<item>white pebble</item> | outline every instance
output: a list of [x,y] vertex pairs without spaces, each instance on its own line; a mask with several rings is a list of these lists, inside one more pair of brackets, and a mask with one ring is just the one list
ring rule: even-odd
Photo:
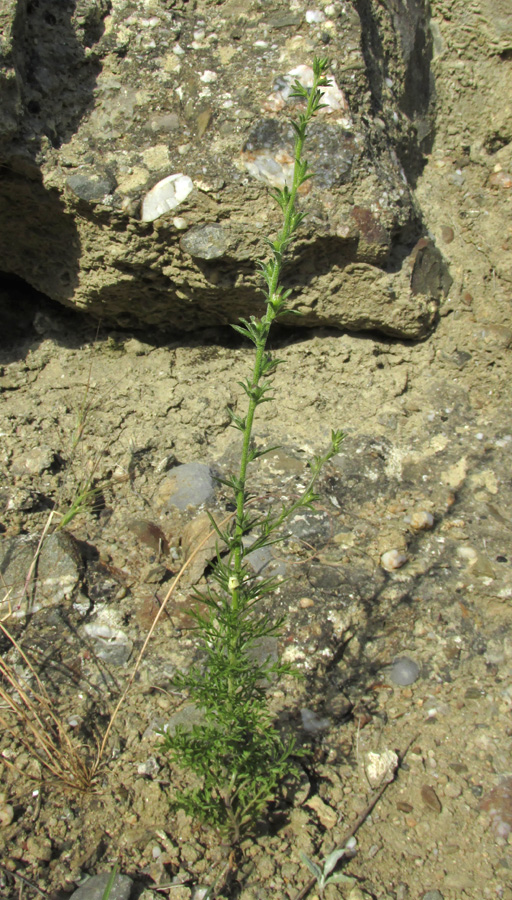
[[309,24],[315,24],[324,22],[326,18],[325,14],[319,10],[307,10],[305,16],[306,22]]
[[406,563],[408,558],[406,554],[396,549],[392,549],[382,554],[380,559],[381,565],[386,571],[392,571],[401,567]]
[[201,82],[206,83],[211,83],[217,80],[218,76],[217,73],[211,70],[205,70],[200,76]]
[[414,683],[420,677],[420,669],[417,663],[408,657],[402,657],[394,661],[390,671],[390,679],[396,684],[403,686],[408,686]]
[[478,557],[477,551],[473,548],[469,546],[462,546],[457,548],[457,553],[461,558],[466,559],[472,562],[476,561]]
[[183,202],[193,189],[193,182],[189,177],[179,173],[174,175],[168,176],[156,184],[145,196],[142,205],[142,212],[141,217],[142,221],[147,222],[153,221],[176,207]]
[[414,531],[428,530],[432,528],[434,524],[434,518],[432,514],[424,510],[419,510],[405,517],[405,521]]
[[128,639],[122,630],[112,627],[106,623],[102,622],[93,622],[85,625],[84,630],[89,637],[95,639],[105,642],[115,643],[118,642],[124,642]]
[[391,782],[394,778],[394,774],[398,764],[398,757],[395,751],[390,750],[386,750],[382,753],[370,752],[366,753],[365,768],[366,774],[371,786],[375,788],[385,783]]

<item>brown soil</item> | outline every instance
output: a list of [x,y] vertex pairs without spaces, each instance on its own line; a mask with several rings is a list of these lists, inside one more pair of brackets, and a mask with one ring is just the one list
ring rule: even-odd
[[[254,468],[253,490],[277,500],[298,490],[309,456],[324,449],[332,427],[348,432],[342,455],[323,472],[318,520],[308,519],[279,554],[293,577],[272,601],[272,612],[287,614],[279,652],[302,668],[305,678],[271,688],[269,700],[284,726],[312,748],[300,786],[292,785],[255,835],[244,842],[239,866],[221,896],[294,898],[310,877],[299,851],[321,860],[344,836],[378,789],[369,782],[367,753],[408,750],[404,763],[357,834],[357,853],[345,868],[359,884],[327,888],[327,898],[510,898],[512,808],[508,791],[485,797],[511,776],[512,645],[510,639],[512,492],[510,479],[511,279],[512,130],[505,102],[512,86],[512,52],[481,30],[480,3],[432,3],[437,52],[434,67],[439,110],[436,141],[416,190],[430,231],[450,264],[453,286],[432,337],[419,344],[328,331],[278,335],[273,346],[283,362],[275,379],[276,402],[262,407],[255,438],[284,449]],[[179,563],[201,511],[175,512],[164,506],[166,482],[174,464],[201,460],[227,472],[236,455],[236,432],[229,428],[224,406],[244,403],[238,381],[249,373],[252,351],[227,332],[202,332],[193,340],[158,341],[154,335],[106,334],[71,313],[42,305],[32,333],[1,353],[4,541],[41,533],[53,505],[63,515],[88,477],[99,489],[92,506],[71,520],[80,589],[66,598],[42,590],[40,609],[4,621],[38,670],[54,708],[86,755],[92,734],[101,736]],[[191,662],[196,652],[186,615],[190,584],[199,583],[209,560],[204,556],[166,608],[117,720],[94,791],[82,795],[50,779],[21,739],[5,731],[1,739],[2,800],[0,804],[1,888],[3,898],[66,897],[85,875],[109,871],[115,863],[136,882],[133,896],[189,900],[220,873],[225,852],[216,836],[168,809],[175,774],[158,751],[155,730],[185,704],[172,690],[172,672]],[[107,622],[125,649],[101,659],[84,624]],[[418,679],[402,688],[391,679],[391,663],[404,655],[419,665]],[[329,721],[316,734],[302,730],[301,708]],[[406,564],[388,573],[380,556],[390,549],[406,555]],[[22,679],[27,664],[2,640],[2,652]],[[431,513],[432,528],[414,529],[413,513]],[[226,497],[219,491],[211,510],[226,511]]]

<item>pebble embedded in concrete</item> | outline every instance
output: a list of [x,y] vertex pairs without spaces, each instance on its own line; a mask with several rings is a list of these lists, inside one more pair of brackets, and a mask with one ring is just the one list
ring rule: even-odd
[[215,259],[220,258],[225,255],[229,245],[229,237],[225,229],[221,226],[217,224],[206,224],[192,228],[181,238],[180,243],[181,248],[193,257],[206,260]]
[[420,674],[420,669],[416,662],[408,657],[402,657],[402,658],[395,660],[391,668],[390,677],[393,682],[401,686],[406,686],[414,683],[418,678]]
[[380,560],[382,568],[390,572],[402,567],[407,562],[408,558],[404,552],[396,549],[392,549],[383,553]]

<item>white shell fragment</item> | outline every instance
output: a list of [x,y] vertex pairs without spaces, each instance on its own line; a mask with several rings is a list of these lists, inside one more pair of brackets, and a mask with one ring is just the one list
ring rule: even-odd
[[398,764],[398,756],[396,752],[391,750],[386,750],[382,753],[369,752],[366,754],[365,769],[366,775],[372,788],[377,788],[383,784],[393,781]]
[[381,555],[380,561],[382,568],[388,571],[393,571],[403,566],[407,562],[408,558],[404,552],[396,549],[387,551]]
[[190,177],[179,173],[168,176],[157,183],[146,195],[142,203],[141,219],[145,222],[153,221],[170,211],[174,209],[186,199],[193,189],[194,185]]
[[405,517],[405,522],[415,531],[428,530],[432,528],[434,524],[434,518],[432,514],[424,510],[418,510]]

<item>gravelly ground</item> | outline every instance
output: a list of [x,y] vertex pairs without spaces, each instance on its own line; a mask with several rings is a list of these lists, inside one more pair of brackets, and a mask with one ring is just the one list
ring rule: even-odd
[[[284,725],[312,744],[314,760],[281,820],[247,843],[233,887],[245,898],[295,897],[309,876],[297,853],[301,850],[319,859],[339,841],[372,797],[366,754],[409,748],[404,765],[358,833],[358,853],[346,868],[361,882],[343,893],[352,898],[510,898],[511,792],[488,796],[511,776],[512,646],[510,636],[512,498],[510,478],[510,191],[493,176],[507,169],[511,144],[489,153],[484,141],[499,111],[511,58],[491,55],[474,39],[478,5],[433,3],[434,22],[444,43],[435,63],[440,110],[436,143],[417,190],[431,231],[449,261],[455,282],[434,334],[420,345],[326,331],[277,336],[276,349],[283,362],[276,378],[277,403],[264,406],[256,431],[257,441],[283,444],[283,450],[255,468],[253,486],[260,495],[291,496],[302,482],[306,458],[324,447],[332,426],[348,432],[342,454],[323,473],[319,517],[300,523],[276,562],[293,577],[272,604],[287,616],[279,651],[304,669],[305,680],[274,687],[271,702]],[[76,317],[43,305],[30,335],[1,353],[3,550],[22,535],[40,533],[53,503],[62,514],[89,475],[102,487],[95,508],[77,516],[68,527],[80,552],[59,544],[48,571],[63,557],[79,587],[68,601],[45,584],[38,595],[42,608],[16,622],[7,620],[32,660],[45,659],[45,684],[62,716],[82,735],[106,728],[105,709],[115,703],[192,532],[201,527],[198,511],[178,512],[165,506],[172,466],[199,460],[227,471],[236,454],[236,433],[229,429],[224,405],[243,401],[237,380],[247,375],[251,352],[226,332],[201,333],[195,340],[158,343],[149,335],[104,334]],[[3,734],[2,862],[45,892],[71,890],[80,876],[108,870],[116,859],[147,900],[174,877],[187,882],[168,896],[188,900],[197,884],[210,882],[222,855],[214,836],[167,812],[172,776],[155,747],[154,728],[178,710],[182,700],[168,691],[173,667],[187,664],[195,653],[186,620],[187,590],[203,575],[205,556],[167,608],[120,717],[97,794],[82,796],[43,783],[37,796],[28,775],[39,771],[19,741]],[[393,680],[392,662],[403,656],[418,664],[417,680],[402,687]],[[97,635],[82,630],[86,623],[110,625],[110,651],[99,660]],[[392,549],[406,557],[405,565],[388,573],[381,565],[382,554]],[[18,897],[21,882],[0,871],[3,896]],[[305,732],[300,709],[316,714],[326,727]],[[416,513],[431,513],[432,528],[414,529]],[[225,498],[217,491],[209,507],[225,510]],[[34,888],[24,884],[22,897],[36,896]],[[333,899],[342,889],[329,888],[325,895]]]

